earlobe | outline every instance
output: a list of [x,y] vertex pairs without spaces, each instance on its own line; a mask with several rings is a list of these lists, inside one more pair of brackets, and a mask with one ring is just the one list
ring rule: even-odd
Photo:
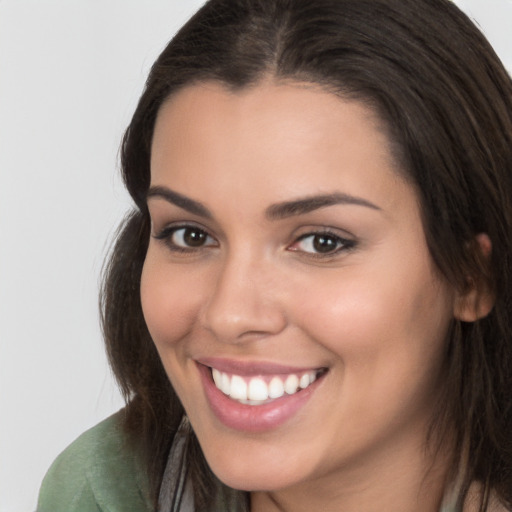
[[[474,322],[488,315],[494,306],[495,300],[494,292],[490,283],[486,277],[486,273],[483,268],[481,274],[477,276],[472,276],[468,278],[468,285],[467,289],[457,295],[454,306],[454,317],[458,320],[465,322]],[[479,259],[484,267],[488,263],[492,250],[492,244],[487,234],[481,233],[475,237],[476,249],[479,253]]]

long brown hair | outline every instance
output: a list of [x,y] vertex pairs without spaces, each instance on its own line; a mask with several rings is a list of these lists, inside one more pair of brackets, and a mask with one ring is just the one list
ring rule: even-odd
[[[125,427],[147,461],[154,501],[158,493],[168,452],[184,410],[167,378],[145,324],[139,297],[140,277],[149,238],[149,218],[145,199],[150,181],[150,150],[156,115],[163,102],[182,87],[211,79],[236,90],[256,83],[265,76],[316,83],[341,96],[361,101],[373,108],[388,127],[391,141],[405,177],[418,189],[428,247],[439,270],[454,287],[463,290],[471,282],[484,280],[495,294],[495,307],[486,318],[474,323],[453,322],[446,354],[446,381],[433,423],[430,440],[441,439],[448,431],[455,432],[452,477],[460,470],[463,451],[468,455],[463,471],[459,502],[460,508],[472,480],[485,486],[480,510],[485,510],[490,489],[512,507],[512,82],[494,51],[473,23],[448,0],[209,0],[175,36],[153,65],[144,91],[123,140],[121,157],[124,182],[136,205],[121,227],[106,271],[102,296],[103,327],[110,364],[127,401]],[[196,503],[204,503],[215,482],[195,441],[191,443],[191,461]],[[488,233],[494,247],[488,264],[484,264],[473,242],[478,233]]]

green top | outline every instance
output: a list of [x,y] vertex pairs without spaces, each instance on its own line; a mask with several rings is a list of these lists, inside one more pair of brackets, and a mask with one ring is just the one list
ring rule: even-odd
[[37,512],[152,512],[153,508],[148,496],[148,482],[144,471],[136,456],[126,443],[126,439],[121,430],[118,412],[84,433],[59,455],[46,474],[40,490]]
[[[40,490],[37,512],[154,512],[149,496],[149,483],[143,466],[127,442],[120,423],[120,413],[118,412],[84,433],[59,455],[46,474]],[[237,498],[238,491],[230,490],[219,484],[223,488],[210,508],[216,512],[223,511],[239,512],[247,509]],[[453,512],[454,508],[452,500],[446,499],[439,512]],[[489,510],[505,512],[506,509],[495,504]]]

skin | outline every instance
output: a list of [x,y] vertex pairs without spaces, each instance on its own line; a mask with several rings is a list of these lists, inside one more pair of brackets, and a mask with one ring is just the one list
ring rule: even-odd
[[[445,460],[434,459],[425,447],[426,430],[433,413],[448,329],[453,316],[468,306],[438,275],[427,248],[415,189],[401,177],[390,151],[386,134],[373,112],[359,102],[345,101],[313,84],[265,82],[234,93],[215,82],[189,86],[170,98],[159,111],[152,147],[151,187],[166,187],[202,204],[212,215],[208,218],[188,211],[157,195],[147,198],[153,228],[142,276],[141,297],[146,322],[168,375],[185,408],[213,472],[229,486],[250,491],[252,511],[437,511],[442,499],[445,476]],[[325,367],[329,370],[306,405],[283,425],[269,431],[251,434],[228,428],[217,419],[208,405],[195,360],[206,357],[221,357],[239,361],[265,361],[300,367]],[[372,204],[337,204],[273,220],[266,215],[269,206],[307,197],[335,193],[348,194]],[[183,231],[162,230],[185,223],[206,232],[205,244],[179,252]],[[327,230],[350,243],[337,242],[331,254],[314,253],[312,234]]]

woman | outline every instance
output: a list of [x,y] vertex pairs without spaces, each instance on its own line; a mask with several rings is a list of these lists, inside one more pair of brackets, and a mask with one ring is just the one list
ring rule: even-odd
[[211,0],[182,29],[158,58],[122,144],[123,179],[137,207],[122,227],[107,270],[103,296],[103,325],[110,362],[128,403],[124,410],[85,434],[60,456],[48,473],[41,492],[39,510],[287,510],[416,510],[512,510],[512,374],[511,312],[512,83],[484,36],[447,0]]

